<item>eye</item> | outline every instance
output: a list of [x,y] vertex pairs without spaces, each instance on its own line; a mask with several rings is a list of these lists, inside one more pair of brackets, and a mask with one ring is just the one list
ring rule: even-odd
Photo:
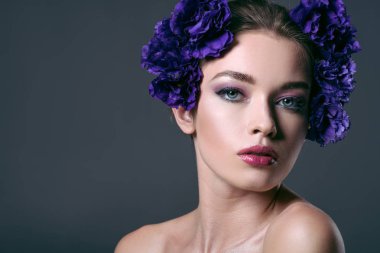
[[295,99],[293,98],[285,98],[281,100],[280,103],[282,105],[286,107],[291,107],[295,105]]
[[231,87],[226,87],[228,88],[224,88],[217,92],[216,93],[222,98],[228,101],[233,102],[239,102],[243,100],[244,99],[244,95],[243,94],[239,89]]
[[306,106],[306,100],[302,97],[285,97],[277,101],[277,104],[282,107],[286,109],[288,109],[299,112],[304,110]]

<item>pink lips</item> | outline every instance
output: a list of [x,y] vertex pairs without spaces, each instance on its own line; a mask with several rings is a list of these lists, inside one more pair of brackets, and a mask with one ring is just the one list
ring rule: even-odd
[[241,159],[248,164],[252,166],[262,167],[271,165],[275,163],[278,157],[276,152],[271,147],[267,146],[261,146],[257,145],[252,147],[251,147],[241,150],[238,154]]

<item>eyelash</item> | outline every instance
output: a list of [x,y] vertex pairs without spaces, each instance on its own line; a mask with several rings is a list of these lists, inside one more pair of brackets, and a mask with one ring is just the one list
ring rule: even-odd
[[[297,112],[301,112],[305,109],[306,105],[306,100],[302,97],[284,97],[280,99],[275,103],[278,105],[286,109],[288,109]],[[287,99],[292,101],[293,103],[293,105],[291,105],[287,106],[283,104],[280,104],[287,100]]]
[[[301,97],[294,96],[290,96],[288,97],[283,97],[276,101],[276,105],[278,105],[288,110],[294,111],[297,112],[303,112],[306,106],[306,102],[305,98]],[[240,89],[233,87],[226,87],[216,92],[216,94],[220,96],[223,99],[229,102],[234,103],[238,103],[246,99],[245,95],[244,94]],[[229,97],[229,92],[235,92],[238,97],[241,96],[238,99]],[[293,102],[292,105],[285,105],[282,103],[286,100],[290,100]]]
[[[229,102],[236,103],[243,101],[245,98],[244,94],[240,89],[232,87],[227,87],[222,89],[217,92],[216,93],[223,99]],[[231,95],[232,94],[227,94],[230,92],[236,92],[238,97],[239,95],[243,98],[235,99],[227,96]]]

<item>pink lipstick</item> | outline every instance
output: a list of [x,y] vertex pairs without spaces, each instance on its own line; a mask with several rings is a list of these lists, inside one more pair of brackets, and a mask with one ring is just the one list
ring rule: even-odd
[[268,166],[273,164],[276,163],[278,156],[276,152],[271,147],[267,146],[263,146],[255,145],[257,146],[250,147],[242,150],[238,152],[238,155],[243,161],[252,166],[261,167]]

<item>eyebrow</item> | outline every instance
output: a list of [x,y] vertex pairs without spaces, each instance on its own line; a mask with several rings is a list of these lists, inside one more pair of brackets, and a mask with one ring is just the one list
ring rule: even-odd
[[[252,84],[256,83],[254,79],[251,75],[244,73],[228,70],[226,70],[215,75],[212,79],[213,80],[220,77],[229,77],[236,80]],[[302,81],[297,81],[293,82],[287,82],[279,89],[283,90],[298,89],[308,90],[310,89],[310,85],[306,82]]]
[[253,84],[254,83],[254,79],[251,75],[239,72],[229,70],[218,73],[211,79],[213,80],[217,78],[225,76],[240,81]]
[[307,82],[301,81],[297,81],[295,82],[288,82],[284,84],[281,88],[281,90],[300,89],[307,90],[311,89],[310,88],[310,86]]

